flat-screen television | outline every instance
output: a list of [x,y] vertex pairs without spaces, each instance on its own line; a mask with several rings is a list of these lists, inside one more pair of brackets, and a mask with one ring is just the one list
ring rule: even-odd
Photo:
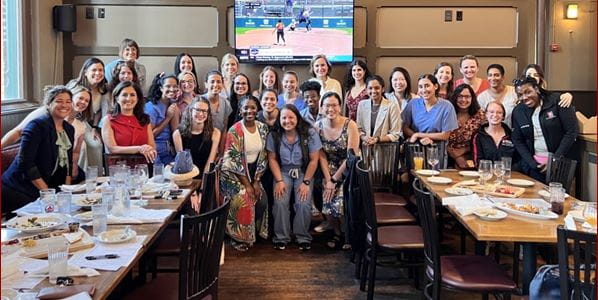
[[342,63],[351,62],[353,58],[354,0],[235,0],[235,52],[240,61],[246,63],[273,64],[307,64],[314,55],[325,54],[332,63]]

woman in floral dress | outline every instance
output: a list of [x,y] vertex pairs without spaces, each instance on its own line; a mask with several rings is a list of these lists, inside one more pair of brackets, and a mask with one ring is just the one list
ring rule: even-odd
[[342,102],[340,96],[334,92],[327,92],[322,96],[321,107],[321,111],[326,117],[315,123],[315,126],[319,133],[322,144],[322,148],[320,156],[320,166],[324,175],[325,183],[323,197],[324,201],[322,213],[325,215],[327,221],[332,227],[334,231],[334,237],[328,241],[327,246],[334,249],[338,249],[343,243],[343,238],[341,230],[341,225],[344,207],[344,201],[342,189],[343,173],[346,167],[345,164],[348,149],[353,149],[355,153],[359,153],[359,133],[356,123],[348,118],[341,115]]
[[221,166],[220,183],[221,195],[231,201],[230,208],[226,224],[226,232],[232,238],[233,247],[240,251],[246,251],[256,240],[256,229],[263,238],[267,238],[267,203],[260,180],[267,166],[267,153],[265,149],[268,126],[256,120],[258,101],[255,97],[247,95],[241,99],[240,110],[243,119],[232,126],[229,130],[226,138],[224,155]]

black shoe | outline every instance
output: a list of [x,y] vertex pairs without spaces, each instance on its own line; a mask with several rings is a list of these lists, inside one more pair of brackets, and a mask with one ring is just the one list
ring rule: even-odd
[[274,248],[278,250],[285,250],[286,248],[286,244],[281,242],[278,242],[274,243]]
[[306,251],[311,249],[311,243],[307,242],[302,242],[304,243],[299,243],[299,249],[302,251]]

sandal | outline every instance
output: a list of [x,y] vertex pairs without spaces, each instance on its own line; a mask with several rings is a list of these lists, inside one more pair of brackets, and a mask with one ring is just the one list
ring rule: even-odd
[[347,251],[351,250],[352,249],[351,244],[347,243],[344,243],[342,246],[342,250]]
[[232,243],[231,244],[234,249],[238,251],[243,252],[247,251],[249,248],[248,244],[247,243],[232,241]]
[[331,249],[335,249],[337,250],[344,244],[343,237],[344,236],[338,235],[334,235],[331,239],[327,241],[326,245]]

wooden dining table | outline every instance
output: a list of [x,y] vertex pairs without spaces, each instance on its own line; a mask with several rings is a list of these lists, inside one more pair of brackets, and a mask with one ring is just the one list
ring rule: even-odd
[[[100,276],[90,277],[74,277],[75,284],[94,284],[96,289],[92,299],[106,299],[123,280],[149,249],[168,225],[183,208],[190,199],[191,192],[199,187],[200,181],[195,179],[189,187],[183,187],[184,194],[175,199],[170,200],[162,199],[158,199],[148,200],[148,205],[143,207],[147,209],[170,209],[174,211],[163,223],[133,224],[129,225],[138,235],[145,235],[147,236],[143,242],[143,247],[137,253],[133,261],[126,267],[122,267],[116,271],[104,271],[98,270]],[[2,229],[2,241],[13,239],[19,233],[12,230]],[[33,291],[37,291],[45,287],[51,287],[55,286],[46,279],[35,287]],[[118,225],[108,225],[108,230],[121,229],[128,225],[120,224]],[[93,228],[85,225],[84,229],[91,235],[93,234]]]
[[[466,228],[477,241],[484,242],[512,242],[521,244],[523,253],[522,288],[523,294],[528,294],[530,282],[535,274],[537,267],[536,263],[537,247],[538,243],[556,244],[557,240],[557,226],[564,224],[564,218],[577,199],[570,196],[565,199],[563,214],[556,219],[542,220],[508,214],[506,218],[498,221],[485,221],[472,214],[464,216],[460,214],[454,206],[447,206],[448,211]],[[418,177],[428,190],[439,200],[446,197],[454,196],[445,192],[446,189],[461,181],[472,179],[460,175],[457,170],[442,170],[438,176],[450,178],[452,182],[448,184],[439,184],[431,183],[428,176],[423,176],[413,171],[413,175]],[[525,187],[525,192],[517,198],[527,198],[542,199],[538,192],[544,189],[546,185],[525,175],[518,172],[512,172],[512,179],[526,179],[534,182],[533,187]]]

